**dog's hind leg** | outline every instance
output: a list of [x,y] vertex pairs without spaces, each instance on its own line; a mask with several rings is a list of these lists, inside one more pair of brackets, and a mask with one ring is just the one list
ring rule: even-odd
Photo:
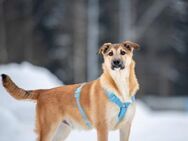
[[61,123],[57,131],[55,137],[54,135],[53,141],[65,141],[66,137],[67,138],[71,131],[71,127],[65,123]]
[[38,141],[52,141],[53,137],[55,134],[56,130],[62,121],[62,117],[63,116],[59,115],[59,111],[56,111],[56,109],[52,109],[49,107],[38,107],[37,105],[37,129],[38,137]]

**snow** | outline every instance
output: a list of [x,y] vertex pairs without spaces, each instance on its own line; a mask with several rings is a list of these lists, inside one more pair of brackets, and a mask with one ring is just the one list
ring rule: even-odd
[[[35,133],[33,131],[35,123],[34,124],[35,118],[35,103],[34,103],[30,101],[18,101],[12,98],[5,90],[2,86],[2,82],[0,80],[0,141],[9,141],[14,139],[14,141],[23,141],[25,140],[30,141],[34,141],[36,137]],[[23,63],[19,65],[18,64],[0,65],[0,74],[4,73],[9,75],[19,86],[24,88],[27,89],[50,88],[62,85],[62,82],[59,80],[52,74],[46,69],[40,67],[34,66],[26,62]]]
[[[188,137],[188,113],[171,111],[167,112],[155,112],[151,110],[141,101],[137,101],[137,110],[135,118],[133,122],[132,133],[131,131],[130,141],[185,141]],[[17,141],[25,141],[23,140],[31,141],[36,141],[36,136],[33,130],[35,123],[35,103],[28,101],[19,101],[15,100],[5,91],[0,81],[0,141],[8,141],[12,140]],[[49,88],[57,86],[62,85],[62,82],[57,79],[54,75],[44,68],[34,66],[26,62],[19,65],[17,64],[0,65],[0,74],[3,73],[9,74],[14,81],[21,87],[26,89]],[[80,140],[85,141],[89,139],[91,141],[97,141],[96,130],[90,131],[72,131],[70,135],[66,141],[71,141]],[[109,141],[119,141],[119,135],[118,131],[110,132]]]

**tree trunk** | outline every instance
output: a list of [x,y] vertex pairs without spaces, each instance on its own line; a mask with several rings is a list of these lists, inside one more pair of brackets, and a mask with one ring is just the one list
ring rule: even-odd
[[0,4],[0,63],[5,63],[7,59],[7,54],[8,56],[7,52],[6,47],[6,29],[5,25],[4,12],[4,1],[1,1]]
[[75,83],[85,81],[86,79],[86,40],[85,42],[86,36],[86,28],[87,24],[86,17],[86,9],[85,0],[75,0],[73,4],[74,13],[73,14],[73,34],[73,63],[74,77],[74,81]]
[[99,34],[99,1],[97,0],[88,0],[88,32],[87,49],[87,80],[92,80],[97,78],[99,71],[98,56],[96,54],[98,50],[98,46],[99,40],[98,38]]

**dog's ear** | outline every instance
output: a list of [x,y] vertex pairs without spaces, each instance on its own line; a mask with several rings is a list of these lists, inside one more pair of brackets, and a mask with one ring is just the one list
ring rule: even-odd
[[129,41],[125,41],[122,43],[124,47],[131,51],[134,49],[139,49],[140,47],[141,46],[136,43]]
[[104,43],[99,49],[98,53],[100,54],[104,54],[110,49],[111,45],[111,43]]

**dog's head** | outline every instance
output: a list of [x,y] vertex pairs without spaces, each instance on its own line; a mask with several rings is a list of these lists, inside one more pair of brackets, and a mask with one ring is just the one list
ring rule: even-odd
[[123,70],[127,68],[131,63],[133,54],[133,50],[139,48],[139,45],[136,43],[129,41],[124,41],[124,42],[116,44],[108,43],[103,44],[101,48],[99,50],[99,54],[102,54],[104,59],[104,64],[107,68],[115,71],[116,70]]

